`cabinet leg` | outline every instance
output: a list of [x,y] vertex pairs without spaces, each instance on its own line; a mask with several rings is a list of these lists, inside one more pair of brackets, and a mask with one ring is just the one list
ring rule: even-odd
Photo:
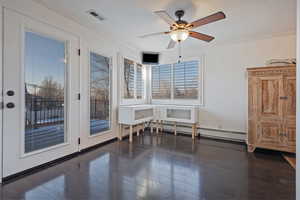
[[249,143],[247,147],[248,151],[248,152],[253,153],[255,151],[256,147],[250,144]]
[[129,142],[132,143],[133,139],[133,127],[134,126],[130,125],[130,129],[129,138]]

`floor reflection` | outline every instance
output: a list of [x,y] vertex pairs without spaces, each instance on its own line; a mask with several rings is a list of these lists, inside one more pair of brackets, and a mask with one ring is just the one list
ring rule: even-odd
[[36,200],[59,199],[81,200],[94,199],[131,199],[168,199],[191,200],[195,199],[208,200],[229,200],[260,199],[284,200],[295,199],[295,172],[278,154],[263,151],[252,154],[247,153],[244,145],[210,140],[201,138],[193,143],[190,137],[162,134],[158,135],[147,133],[135,138],[133,144],[129,144],[128,140],[114,142],[69,160],[2,186],[1,191],[1,199],[17,199]]
[[65,179],[64,175],[62,175],[58,177],[53,179],[26,192],[25,193],[25,198],[26,200],[37,199],[44,199],[45,197],[44,193],[45,194],[47,194],[49,198],[58,199],[62,199],[64,198],[65,190],[64,192],[65,183]]

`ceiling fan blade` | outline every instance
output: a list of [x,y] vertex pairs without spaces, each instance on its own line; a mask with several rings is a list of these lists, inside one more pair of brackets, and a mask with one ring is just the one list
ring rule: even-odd
[[171,39],[167,47],[167,49],[171,49],[175,47],[176,43],[175,41]]
[[200,19],[195,21],[191,23],[192,27],[193,28],[194,28],[208,24],[216,21],[221,20],[226,18],[225,14],[222,12],[218,12],[216,13],[211,15]]
[[214,37],[204,34],[192,31],[191,30],[189,35],[194,38],[208,42],[212,41],[214,38]]
[[162,10],[160,11],[155,11],[154,13],[157,15],[167,23],[172,26],[173,25],[177,23],[175,21],[166,11]]
[[167,31],[165,32],[160,32],[148,34],[140,36],[138,37],[140,38],[144,38],[154,36],[168,34],[171,32]]

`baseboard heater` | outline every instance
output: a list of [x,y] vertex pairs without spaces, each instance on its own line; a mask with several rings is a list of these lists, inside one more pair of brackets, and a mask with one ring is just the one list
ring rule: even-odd
[[[210,128],[205,128],[197,127],[197,133],[201,134],[200,135],[200,136],[209,138],[225,140],[231,141],[242,142],[244,143],[246,140],[246,134],[245,132],[233,131],[220,129]],[[187,134],[191,134],[191,126],[186,125],[182,124],[177,124],[177,131],[178,133]],[[173,132],[173,126],[175,125],[168,123],[163,123],[163,129],[168,132]],[[223,135],[213,134],[213,132],[216,133],[223,133]]]

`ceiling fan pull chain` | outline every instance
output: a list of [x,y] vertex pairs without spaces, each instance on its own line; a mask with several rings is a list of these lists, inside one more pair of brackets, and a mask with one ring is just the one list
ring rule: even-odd
[[181,42],[179,40],[178,44],[179,43],[178,47],[179,49],[179,56],[178,63],[180,63],[182,58],[181,49]]

